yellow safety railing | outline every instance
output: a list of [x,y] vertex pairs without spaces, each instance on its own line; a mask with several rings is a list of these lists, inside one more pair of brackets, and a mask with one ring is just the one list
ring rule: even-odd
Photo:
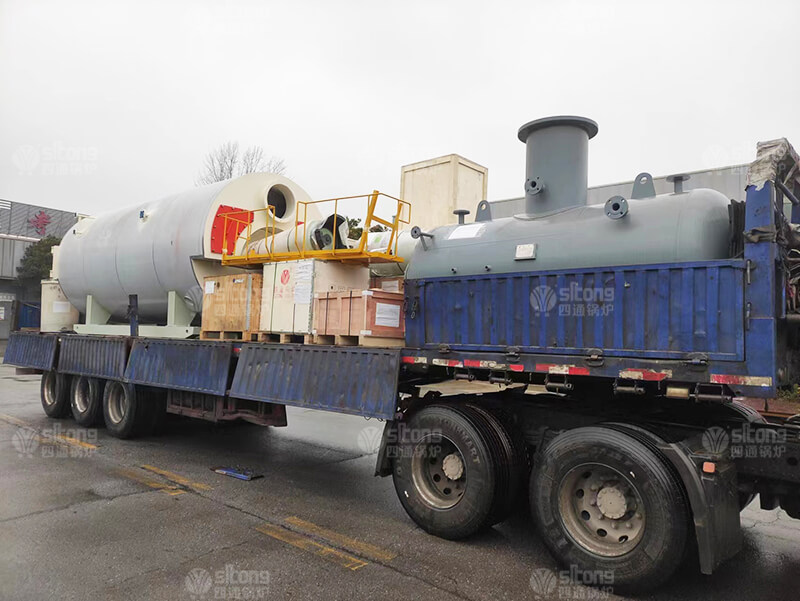
[[[359,263],[402,262],[402,258],[397,254],[398,236],[401,224],[410,224],[411,214],[411,203],[375,190],[370,194],[309,201],[298,201],[294,226],[286,228],[295,230],[289,235],[295,250],[275,250],[275,207],[271,205],[263,209],[237,211],[224,214],[222,253],[222,263],[226,265],[248,265],[311,258]],[[340,235],[338,225],[339,217],[347,220],[347,216],[339,213],[339,201],[351,201],[365,198],[366,204],[362,233],[354,248],[337,248],[337,246],[347,246],[352,240],[341,241],[336,238]],[[307,234],[309,205],[316,205],[321,215],[332,215],[323,209],[326,203],[333,206],[332,248],[324,249],[309,247]],[[370,229],[376,225],[382,225],[390,234],[385,248],[369,251],[367,245]],[[394,215],[387,219],[376,214],[379,197],[393,201]],[[263,225],[254,230],[255,216],[263,212],[266,217],[265,239],[262,252],[257,252],[254,248],[256,242],[260,241]],[[234,240],[228,240],[229,225],[235,225],[239,233]],[[254,241],[253,234],[258,234],[259,238]]]

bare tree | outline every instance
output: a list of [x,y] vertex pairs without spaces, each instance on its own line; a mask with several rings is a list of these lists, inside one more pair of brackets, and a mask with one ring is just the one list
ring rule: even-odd
[[216,148],[207,154],[202,167],[195,181],[196,186],[205,185],[254,172],[265,172],[283,175],[287,172],[284,160],[278,157],[271,157],[265,160],[263,148],[256,146],[249,147],[240,153],[238,142],[230,141]]

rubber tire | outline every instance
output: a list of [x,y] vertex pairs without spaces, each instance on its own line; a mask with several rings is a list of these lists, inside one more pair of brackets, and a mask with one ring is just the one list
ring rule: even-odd
[[[536,463],[531,477],[530,500],[533,517],[540,535],[554,557],[564,566],[576,566],[579,571],[613,571],[613,592],[640,592],[658,587],[672,575],[681,563],[687,545],[690,526],[688,503],[682,485],[675,474],[655,452],[628,434],[599,426],[572,429],[560,434],[549,443]],[[628,553],[620,557],[604,557],[591,553],[575,543],[562,524],[558,511],[559,482],[572,468],[588,463],[605,464],[624,474],[638,474],[639,492],[647,510],[647,521],[642,540]]]
[[[116,438],[127,439],[138,436],[147,425],[147,406],[142,395],[137,394],[137,386],[113,380],[109,380],[104,387],[103,400],[103,414],[107,431]],[[112,397],[118,390],[128,396],[128,410],[121,420],[117,424],[112,421],[109,414],[109,403]]]
[[[70,416],[70,376],[54,371],[46,371],[42,374],[40,386],[40,393],[41,403],[45,413],[48,417],[58,419]],[[46,402],[46,387],[51,389],[50,393],[55,400],[51,405]]]
[[398,456],[393,459],[393,479],[398,498],[411,519],[427,532],[446,539],[455,540],[469,536],[489,525],[493,505],[496,474],[489,444],[484,435],[474,422],[472,415],[457,405],[430,405],[413,414],[407,423],[408,430],[412,433],[422,431],[437,431],[455,444],[464,459],[467,472],[467,485],[460,501],[449,509],[434,508],[425,501],[414,485],[411,468],[414,445],[412,441],[399,439],[397,447]]
[[[103,403],[104,381],[99,379],[85,376],[73,376],[70,391],[70,405],[72,416],[77,424],[84,427],[92,427],[96,425],[100,422],[103,411]],[[88,406],[85,412],[81,412],[78,408],[76,401],[76,396],[80,387],[85,384],[88,388],[87,393]]]
[[523,459],[515,442],[503,423],[496,416],[485,409],[473,403],[468,403],[465,408],[473,413],[473,422],[481,421],[483,431],[491,438],[493,443],[492,454],[495,464],[495,470],[497,474],[494,501],[488,522],[490,526],[506,520],[517,506],[522,492],[525,488],[526,476]]
[[[755,409],[738,401],[733,401],[732,404],[739,413],[746,418],[749,423],[767,423],[767,420]],[[752,503],[757,495],[755,493],[739,492],[738,495],[740,512]]]
[[137,394],[144,400],[146,417],[144,419],[144,423],[140,435],[153,435],[160,434],[164,429],[166,424],[167,390],[153,387],[140,387],[137,387]]

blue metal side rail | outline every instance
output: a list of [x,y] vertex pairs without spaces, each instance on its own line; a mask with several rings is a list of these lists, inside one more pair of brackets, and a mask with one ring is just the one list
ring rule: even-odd
[[92,336],[71,334],[61,336],[58,359],[58,371],[69,374],[119,380],[123,379],[125,371],[131,339],[126,337],[114,336]]
[[54,368],[58,348],[58,336],[54,334],[42,334],[34,332],[12,332],[10,335],[3,362],[5,364],[47,371]]
[[408,347],[437,348],[445,345],[454,350],[504,352],[511,347],[527,353],[566,355],[585,355],[592,349],[602,349],[603,355],[657,359],[684,359],[701,352],[709,359],[740,361],[744,358],[743,282],[746,265],[743,259],[706,262],[585,269],[412,280],[406,283],[408,311],[406,322]]
[[395,412],[400,361],[400,349],[273,344],[248,344],[243,344],[230,392],[232,397],[290,405],[386,419],[392,419]]
[[124,377],[125,381],[136,384],[175,389],[221,396],[225,395],[228,387],[229,372],[233,354],[233,346],[231,342],[188,340],[154,339],[140,338],[134,340]]

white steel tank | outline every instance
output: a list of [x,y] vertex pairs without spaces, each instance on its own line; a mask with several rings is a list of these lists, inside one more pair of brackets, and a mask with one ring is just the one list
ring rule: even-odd
[[[140,320],[158,324],[166,322],[169,291],[174,290],[192,312],[198,313],[202,310],[203,277],[235,271],[221,266],[223,237],[227,248],[233,248],[232,239],[239,233],[235,224],[229,220],[226,234],[224,214],[239,212],[237,219],[252,219],[251,232],[265,231],[267,218],[265,208],[270,205],[275,207],[275,230],[279,231],[294,226],[298,203],[310,200],[308,195],[300,186],[278,174],[253,173],[230,180],[196,188],[155,201],[144,203],[96,217],[83,219],[65,236],[60,245],[57,269],[61,287],[72,305],[85,313],[87,294],[108,311],[115,320],[125,320],[130,294],[137,294]],[[309,217],[318,215],[312,204],[308,206]],[[252,211],[263,209],[251,214],[242,211]]]

